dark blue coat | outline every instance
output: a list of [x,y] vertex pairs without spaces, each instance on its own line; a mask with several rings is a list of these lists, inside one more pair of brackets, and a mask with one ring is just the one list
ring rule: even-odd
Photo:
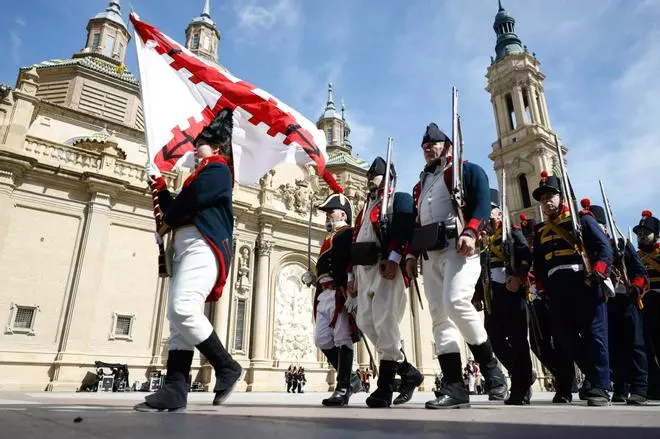
[[[553,268],[560,265],[583,264],[582,256],[574,249],[573,245],[556,234],[549,226],[549,219],[544,222],[538,224],[534,240],[533,250],[534,260],[534,274],[538,290],[542,290],[553,287],[549,284],[548,272]],[[593,271],[597,273],[604,278],[608,276],[613,260],[613,251],[608,238],[592,215],[586,214],[580,216],[582,234],[585,250],[590,257]],[[569,212],[565,212],[560,215],[555,224],[571,236],[571,220]]]
[[226,281],[232,257],[233,242],[233,227],[232,190],[233,178],[229,167],[221,161],[211,160],[205,160],[186,181],[180,193],[174,198],[167,189],[158,192],[160,207],[164,214],[164,222],[173,229],[187,225],[195,225],[214,251],[219,265],[219,271],[216,283],[207,301],[217,301],[222,293],[222,289]]

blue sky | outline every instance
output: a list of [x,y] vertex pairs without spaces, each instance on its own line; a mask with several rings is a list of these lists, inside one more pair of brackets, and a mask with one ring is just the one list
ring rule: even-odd
[[[395,161],[400,177],[399,189],[407,190],[413,187],[424,161],[419,146],[426,123],[434,120],[449,133],[451,112],[450,88],[455,85],[460,91],[466,159],[482,165],[489,173],[492,188],[497,184],[488,155],[496,134],[489,94],[484,90],[486,69],[494,52],[495,36],[492,25],[497,9],[497,0],[332,0],[211,0],[211,14],[221,32],[220,61],[237,76],[263,88],[316,122],[325,105],[327,81],[332,80],[337,100],[344,99],[352,129],[354,151],[368,161],[385,153],[388,135],[395,137]],[[660,164],[660,27],[660,0],[503,0],[504,7],[517,19],[516,31],[529,50],[536,53],[546,78],[545,88],[552,126],[568,147],[569,171],[579,197],[588,196],[596,203],[601,204],[597,179],[604,179],[620,227],[636,224],[643,208],[660,212],[657,172]],[[86,21],[107,6],[106,0],[27,0],[3,5],[5,24],[0,34],[0,46],[6,54],[0,66],[0,82],[14,85],[18,68],[50,58],[66,58],[84,46]],[[131,0],[140,17],[182,43],[186,24],[201,12],[203,0]],[[136,73],[134,47],[129,51],[128,66]],[[124,18],[128,18],[130,2],[121,1]]]

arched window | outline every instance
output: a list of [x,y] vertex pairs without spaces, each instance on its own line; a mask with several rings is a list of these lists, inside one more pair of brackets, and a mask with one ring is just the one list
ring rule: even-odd
[[507,94],[505,98],[505,102],[506,104],[508,117],[509,127],[510,131],[515,129],[515,119],[514,106],[511,94]]
[[518,175],[518,180],[522,198],[523,204],[523,208],[527,208],[531,207],[531,202],[526,175],[525,173]]

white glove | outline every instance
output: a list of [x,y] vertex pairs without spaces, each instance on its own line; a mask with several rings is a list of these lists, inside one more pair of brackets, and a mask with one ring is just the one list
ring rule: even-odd
[[344,307],[348,313],[355,314],[357,310],[358,306],[358,301],[356,296],[355,298],[348,295],[345,299]]
[[153,162],[147,164],[147,177],[149,178],[153,177],[157,178],[162,176],[159,170],[155,165]]

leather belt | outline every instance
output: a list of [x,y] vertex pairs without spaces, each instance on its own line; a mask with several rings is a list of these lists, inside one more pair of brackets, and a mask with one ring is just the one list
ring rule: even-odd
[[548,277],[549,277],[556,272],[560,270],[571,270],[575,272],[583,271],[584,269],[584,265],[582,264],[565,264],[554,267],[548,271]]

